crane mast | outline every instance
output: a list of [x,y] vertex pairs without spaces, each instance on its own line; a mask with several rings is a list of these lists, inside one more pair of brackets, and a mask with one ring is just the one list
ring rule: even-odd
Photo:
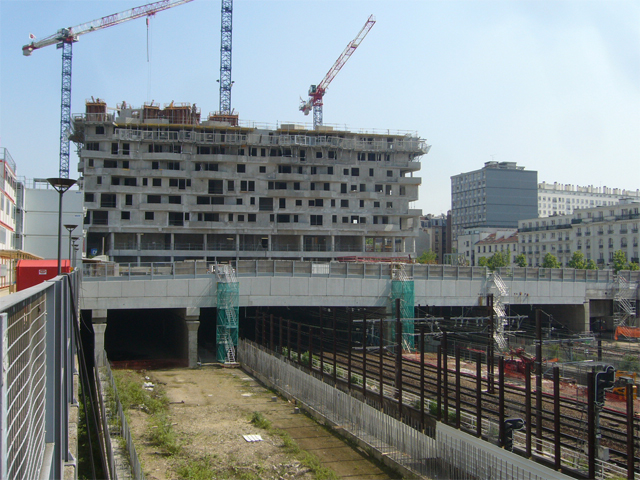
[[221,115],[231,115],[231,89],[232,85],[231,76],[232,52],[232,22],[233,0],[222,0],[221,11],[221,35],[220,58],[220,99],[219,106]]
[[60,145],[60,155],[59,178],[69,178],[69,134],[71,126],[71,90],[72,68],[72,44],[78,41],[80,35],[110,27],[131,20],[145,16],[151,16],[161,11],[193,1],[191,0],[163,0],[158,2],[148,4],[91,21],[74,27],[62,28],[54,34],[37,41],[32,42],[22,47],[23,55],[30,56],[34,50],[55,44],[57,48],[62,49],[62,77],[61,100]]
[[307,116],[313,108],[313,125],[314,129],[323,124],[323,97],[329,85],[366,36],[376,22],[375,17],[371,15],[356,37],[347,45],[345,49],[328,72],[318,85],[311,85],[308,92],[309,98],[306,102],[302,101],[299,109]]

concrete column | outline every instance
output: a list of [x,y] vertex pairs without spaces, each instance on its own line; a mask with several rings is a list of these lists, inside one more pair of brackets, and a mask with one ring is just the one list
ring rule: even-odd
[[299,244],[301,255],[302,257],[304,254],[304,237],[305,236],[301,235],[299,237]]
[[590,327],[590,302],[588,299],[583,305],[583,318],[581,318],[582,328],[581,332],[587,332],[591,330]]
[[107,310],[99,309],[101,310],[92,310],[92,320],[94,332],[94,356],[97,366],[102,366],[104,359],[103,352],[105,348],[105,333],[107,325]]
[[335,235],[331,235],[330,239],[331,243],[330,242],[331,247],[331,251],[334,252],[335,252]]
[[193,368],[197,367],[198,361],[198,330],[200,323],[199,319],[200,317],[200,308],[194,307],[187,307],[185,310],[185,321],[186,331],[187,349],[188,367]]
[[366,251],[366,236],[362,236],[361,239],[361,252],[364,254]]
[[268,242],[267,251],[271,252],[272,250],[272,235],[270,234],[268,234]]

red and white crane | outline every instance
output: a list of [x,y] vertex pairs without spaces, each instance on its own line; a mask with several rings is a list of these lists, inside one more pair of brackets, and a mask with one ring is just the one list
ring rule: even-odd
[[323,121],[322,106],[323,108],[323,97],[329,85],[371,29],[375,23],[375,17],[371,15],[359,33],[348,45],[322,80],[318,85],[311,85],[308,93],[309,99],[305,102],[303,99],[299,108],[306,116],[313,108],[313,127],[321,126]]
[[88,22],[74,27],[62,28],[54,34],[26,45],[22,47],[23,55],[30,56],[34,50],[55,44],[58,48],[62,48],[62,79],[60,141],[60,178],[69,178],[69,135],[71,120],[70,110],[71,104],[72,44],[78,41],[80,35],[96,31],[138,18],[152,16],[161,11],[193,1],[191,0],[163,0],[158,2],[148,4]]

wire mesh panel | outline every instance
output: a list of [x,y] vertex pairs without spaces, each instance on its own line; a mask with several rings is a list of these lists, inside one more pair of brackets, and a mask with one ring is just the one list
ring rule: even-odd
[[45,311],[46,295],[42,293],[14,305],[0,315],[2,328],[2,441],[1,474],[2,478],[37,478],[42,464],[45,447],[46,359]]
[[256,372],[283,393],[301,401],[333,423],[404,467],[418,474],[440,478],[473,479],[484,478],[514,480],[564,479],[568,477],[490,444],[439,423],[435,433],[426,434],[335,388],[300,370],[297,366],[267,352],[247,341],[239,340],[239,358],[241,363]]

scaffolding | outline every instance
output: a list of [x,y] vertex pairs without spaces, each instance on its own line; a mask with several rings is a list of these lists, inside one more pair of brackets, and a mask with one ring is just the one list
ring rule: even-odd
[[216,335],[216,353],[217,361],[229,365],[236,364],[236,352],[238,341],[239,294],[239,283],[236,276],[235,271],[231,265],[221,264],[216,264],[212,266],[216,275],[217,283],[217,312]]
[[639,285],[635,282],[630,282],[619,273],[616,277],[614,285],[614,327],[626,327],[635,322],[636,312],[636,292]]
[[[415,347],[414,342],[414,307],[415,303],[414,286],[414,280],[405,272],[405,264],[398,264],[393,266],[392,272],[391,306],[393,318],[397,317],[396,306],[396,299],[400,298],[400,318],[402,322],[402,337],[403,350],[408,351],[413,351]],[[391,328],[391,338],[395,338],[395,325],[392,321]]]

